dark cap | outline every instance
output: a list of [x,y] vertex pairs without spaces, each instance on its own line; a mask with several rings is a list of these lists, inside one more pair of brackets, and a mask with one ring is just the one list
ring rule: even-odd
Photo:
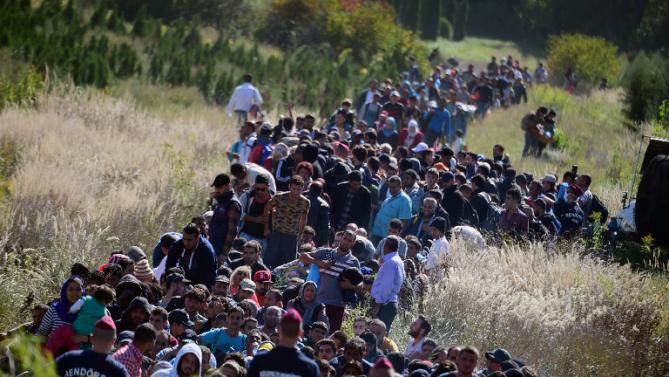
[[182,324],[188,327],[190,327],[194,326],[194,324],[190,319],[187,312],[183,309],[175,309],[168,314],[168,323]]
[[176,282],[182,282],[187,285],[190,284],[190,281],[184,277],[185,276],[180,273],[173,273],[168,275],[166,280],[168,287],[171,283]]
[[486,352],[485,355],[486,359],[500,363],[511,360],[511,356],[509,352],[506,350],[502,348],[498,348],[490,352]]
[[281,320],[282,323],[293,323],[302,324],[302,318],[300,314],[294,309],[289,309],[283,316]]
[[132,341],[134,337],[134,332],[129,330],[125,330],[118,334],[117,339],[118,344],[123,344],[128,343]]
[[230,178],[227,174],[223,173],[216,176],[212,184],[211,183],[211,187],[221,187],[230,183],[231,182]]
[[197,340],[197,334],[194,330],[190,329],[186,329],[179,337],[179,340],[183,343],[195,343]]
[[271,124],[266,122],[267,123],[263,123],[259,131],[260,134],[269,135],[273,132],[273,128]]
[[215,280],[215,282],[220,282],[229,284],[230,283],[230,279],[227,276],[223,275],[218,275]]

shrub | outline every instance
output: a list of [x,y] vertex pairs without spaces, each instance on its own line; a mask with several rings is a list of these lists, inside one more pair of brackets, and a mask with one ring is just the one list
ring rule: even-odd
[[631,64],[627,68],[622,80],[626,90],[624,101],[625,105],[624,112],[628,120],[632,122],[643,122],[655,118],[658,114],[658,108],[663,100],[669,97],[669,60],[664,59],[658,52],[650,55],[640,51],[635,57]]
[[579,80],[591,85],[597,84],[602,78],[606,78],[610,81],[617,79],[621,69],[621,62],[617,55],[618,50],[616,46],[602,38],[587,36],[580,34],[565,34],[558,36],[549,36],[547,64],[553,73],[552,77],[561,81],[565,72],[570,68],[575,71]]

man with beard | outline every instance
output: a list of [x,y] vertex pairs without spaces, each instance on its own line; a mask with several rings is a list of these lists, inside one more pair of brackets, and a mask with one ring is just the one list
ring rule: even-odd
[[281,318],[282,311],[279,307],[275,306],[269,306],[263,315],[263,319],[264,323],[260,329],[265,335],[269,336],[274,333],[278,330],[278,326]]
[[210,187],[215,187],[212,196],[216,200],[216,204],[213,209],[213,215],[210,222],[209,231],[210,236],[209,239],[217,256],[225,255],[229,252],[232,242],[237,237],[237,226],[239,223],[241,212],[241,207],[240,203],[231,187],[231,182],[230,177],[226,174],[218,174]]
[[355,286],[346,280],[342,281],[341,286],[338,278],[341,272],[349,268],[360,268],[360,264],[357,258],[351,252],[351,248],[356,240],[356,236],[353,231],[347,230],[343,232],[337,249],[321,249],[313,253],[302,253],[299,258],[302,263],[309,264],[315,263],[320,269],[320,284],[318,292],[318,301],[326,305],[326,313],[330,321],[330,332],[340,330],[346,305],[343,300],[342,289],[361,289],[362,285]]
[[210,290],[216,277],[216,263],[214,249],[207,239],[200,236],[199,228],[193,223],[186,225],[183,229],[183,238],[174,243],[168,255],[167,259],[166,268],[169,269],[178,265],[185,271],[185,278],[194,284],[203,284]]
[[265,209],[267,204],[272,197],[270,190],[268,177],[263,174],[256,176],[253,188],[240,196],[240,203],[242,210],[241,218],[242,222],[238,236],[248,241],[255,240],[259,242],[263,250],[267,248],[267,241],[264,235],[264,228],[267,221],[267,217],[265,217]]
[[[428,239],[431,239],[430,225],[432,221],[436,216],[436,211],[438,204],[437,199],[430,197],[428,197],[423,200],[423,204],[421,212],[413,217],[403,235],[405,237],[408,235],[412,235],[417,237],[421,243],[425,244]],[[450,223],[446,226],[450,231]]]
[[424,341],[431,331],[431,325],[427,319],[423,315],[419,315],[418,318],[411,323],[408,333],[412,338],[407,345],[403,355],[412,360],[422,356],[422,346]]

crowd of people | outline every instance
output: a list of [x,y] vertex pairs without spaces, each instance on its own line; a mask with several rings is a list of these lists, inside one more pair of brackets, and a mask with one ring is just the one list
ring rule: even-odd
[[[92,267],[75,263],[55,302],[33,307],[33,321],[20,330],[43,337],[45,350],[54,354],[60,376],[336,376],[507,376],[536,376],[533,369],[501,347],[482,354],[474,347],[438,343],[432,336],[431,313],[425,313],[424,302],[434,279],[447,279],[448,255],[466,250],[451,250],[451,239],[458,237],[462,246],[482,253],[488,244],[537,240],[573,239],[581,236],[592,212],[599,210],[597,197],[590,191],[591,177],[571,169],[560,178],[549,173],[537,180],[532,174],[516,171],[503,145],[495,145],[490,156],[467,150],[465,140],[469,111],[485,116],[491,106],[514,103],[524,96],[523,82],[547,80],[543,66],[531,77],[510,57],[498,65],[494,60],[482,74],[438,67],[420,88],[404,79],[397,83],[372,81],[355,102],[347,99],[319,128],[313,115],[281,118],[277,124],[249,121],[243,107],[233,108],[241,122],[238,140],[230,149],[231,168],[212,179],[211,207],[180,229],[161,235],[149,254],[137,246],[113,253],[105,264]],[[536,136],[552,120],[549,110],[542,108],[522,119],[529,133]],[[399,312],[419,314],[403,333],[408,339],[390,338]],[[496,85],[502,76],[513,80],[513,95]],[[526,155],[539,155],[541,145],[531,138]],[[259,101],[254,92],[247,96],[238,93],[235,101]],[[250,76],[243,87],[252,88]],[[396,343],[408,341],[403,349]]]

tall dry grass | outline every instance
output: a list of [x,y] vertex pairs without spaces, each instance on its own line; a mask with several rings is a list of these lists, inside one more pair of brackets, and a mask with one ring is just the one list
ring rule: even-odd
[[[562,245],[557,252],[547,252],[543,245],[503,248],[489,248],[484,251],[468,251],[460,241],[454,240],[448,261],[450,268],[446,278],[433,282],[424,308],[433,325],[432,336],[442,345],[472,345],[487,351],[503,346],[517,357],[537,368],[542,376],[666,376],[669,371],[666,355],[669,350],[669,285],[666,279],[634,272],[627,266],[608,264],[581,253],[579,248]],[[409,313],[392,335],[403,344],[408,339],[404,332],[413,316]]]
[[93,266],[105,260],[111,251],[136,244],[148,251],[163,231],[178,229],[193,216],[206,210],[208,187],[213,176],[226,168],[225,152],[237,133],[231,126],[203,119],[190,112],[184,112],[185,116],[157,117],[140,110],[129,100],[114,99],[94,91],[71,89],[63,93],[42,98],[37,109],[6,109],[0,116],[0,139],[18,146],[20,157],[18,167],[10,178],[11,191],[0,207],[0,308],[0,328],[6,328],[27,314],[19,309],[26,298],[33,293],[35,301],[43,301],[52,297],[73,261],[81,261]]

